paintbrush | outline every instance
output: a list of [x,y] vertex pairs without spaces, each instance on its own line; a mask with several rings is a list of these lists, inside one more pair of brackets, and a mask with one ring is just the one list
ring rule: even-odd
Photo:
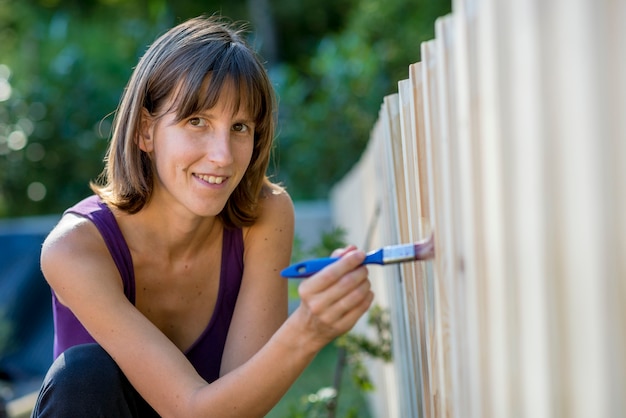
[[[362,264],[377,264],[382,265],[414,261],[428,260],[434,257],[434,242],[432,234],[428,239],[410,244],[403,244],[386,246],[368,253]],[[288,278],[306,278],[321,270],[339,259],[339,257],[329,257],[307,260],[294,264],[281,271],[282,276]]]

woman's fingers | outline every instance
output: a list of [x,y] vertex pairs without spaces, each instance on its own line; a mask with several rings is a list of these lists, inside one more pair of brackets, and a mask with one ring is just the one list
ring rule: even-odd
[[[321,295],[309,305],[310,313],[315,320],[316,326],[326,334],[333,338],[346,332],[353,327],[353,326],[360,317],[370,306],[373,295],[370,289],[370,284],[369,280],[364,280],[363,282],[348,292],[345,292],[342,297],[334,301],[334,303],[328,303],[325,299],[325,294]],[[321,300],[321,304],[316,302]]]
[[356,250],[356,246],[352,245],[350,245],[348,246],[343,248],[339,248],[334,250],[331,255],[331,257],[340,257],[347,253],[351,251]]
[[[332,303],[329,304],[324,313],[328,316],[329,320],[333,322],[345,316],[358,307],[364,299],[366,299],[370,291],[371,285],[366,275],[361,282],[352,286],[346,286],[341,289],[341,292],[337,292],[330,297],[337,296]],[[338,284],[337,288],[340,287]]]
[[363,252],[352,249],[346,253],[337,261],[327,266],[319,272],[315,274],[301,284],[299,288],[301,293],[303,292],[312,294],[320,292],[337,282],[341,277],[350,272],[362,264],[365,258],[365,253]]
[[352,248],[338,261],[328,266],[301,284],[299,290],[303,307],[305,307],[312,324],[317,331],[332,338],[349,330],[359,318],[369,307],[373,298],[367,268],[362,265],[365,254]]
[[340,309],[344,308],[346,310],[351,309],[354,304],[358,303],[357,297],[369,291],[370,285],[368,278],[368,271],[366,267],[362,265],[344,275],[332,286],[327,288],[323,295],[325,306],[322,308],[327,309],[336,305]]
[[371,291],[367,291],[363,296],[364,296],[357,305],[356,305],[350,310],[344,313],[344,315],[334,322],[334,327],[338,332],[338,336],[350,330],[358,320],[370,307],[374,297],[374,295]]

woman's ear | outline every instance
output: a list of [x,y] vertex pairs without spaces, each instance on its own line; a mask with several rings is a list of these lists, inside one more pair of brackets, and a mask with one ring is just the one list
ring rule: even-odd
[[146,108],[142,108],[141,115],[140,128],[137,136],[138,146],[141,150],[147,153],[151,153],[153,149],[152,132],[153,121],[152,117]]

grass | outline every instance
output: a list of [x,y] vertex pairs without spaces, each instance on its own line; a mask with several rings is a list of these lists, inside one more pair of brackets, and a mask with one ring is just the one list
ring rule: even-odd
[[[308,395],[315,393],[322,388],[332,386],[334,377],[337,358],[337,348],[332,342],[320,352],[278,404],[271,411],[265,418],[322,418],[326,415],[306,414],[307,407],[306,402]],[[352,380],[348,368],[343,373],[342,385],[339,391],[338,404],[336,418],[356,417],[363,418],[370,418],[370,413],[364,393],[358,388]]]

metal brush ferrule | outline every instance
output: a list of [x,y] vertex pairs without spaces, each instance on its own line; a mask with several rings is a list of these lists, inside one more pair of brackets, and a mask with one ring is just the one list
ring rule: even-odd
[[405,244],[401,245],[395,245],[383,247],[383,264],[396,263],[407,261],[411,261],[415,259],[415,248],[414,244]]

